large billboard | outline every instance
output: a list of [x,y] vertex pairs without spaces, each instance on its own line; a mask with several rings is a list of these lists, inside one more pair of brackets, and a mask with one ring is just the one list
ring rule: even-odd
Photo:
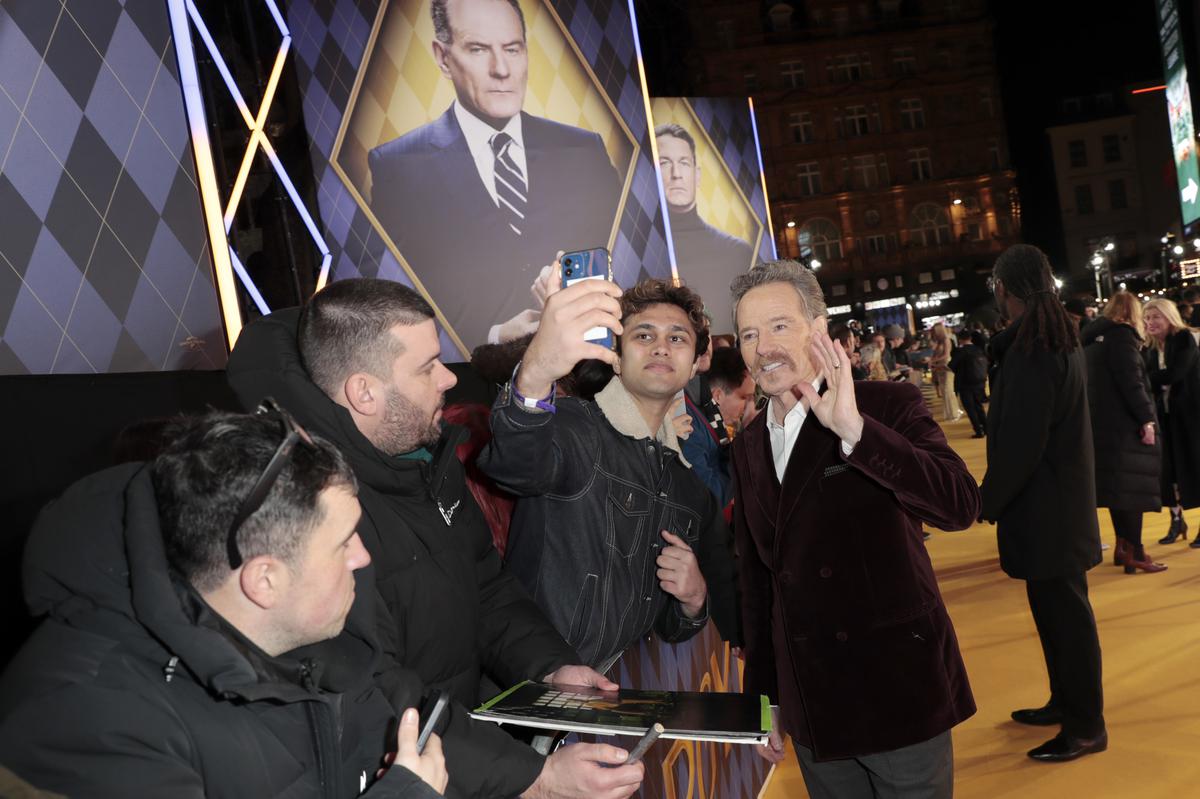
[[[538,307],[529,287],[557,250],[607,246],[612,254],[615,281],[626,288],[644,277],[673,277],[663,198],[631,7],[625,3],[600,0],[310,0],[287,5],[324,235],[332,254],[331,281],[361,275],[395,280],[422,290],[436,308],[443,331],[443,359],[460,360],[476,346],[513,329],[513,319],[536,322]],[[648,758],[644,797],[756,796],[768,775],[768,765],[748,746],[662,742]],[[645,640],[624,656],[613,671],[624,685],[664,690],[739,690],[741,665],[711,628],[679,646]],[[771,243],[760,168],[744,99],[726,124],[716,105],[694,104],[700,139],[722,156],[707,169],[714,178],[727,169],[738,185],[724,189],[750,209],[740,213],[737,231],[763,258]],[[464,35],[446,35],[446,25]]]
[[1163,52],[1170,135],[1179,191],[1182,220],[1185,227],[1200,217],[1200,169],[1197,164],[1196,138],[1187,72],[1180,32],[1178,9],[1175,0],[1157,0],[1160,40]]
[[664,194],[673,259],[679,279],[702,296],[717,333],[732,332],[729,285],[734,277],[762,260],[773,260],[775,254],[757,136],[751,106],[745,98],[680,98],[658,97],[651,100],[660,178]]

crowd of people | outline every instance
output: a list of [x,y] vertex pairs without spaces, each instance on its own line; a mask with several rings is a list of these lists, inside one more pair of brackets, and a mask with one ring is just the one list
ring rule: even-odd
[[[277,311],[246,326],[229,358],[227,377],[248,413],[166,420],[156,428],[156,456],[84,478],[40,516],[26,548],[25,595],[42,624],[0,679],[0,745],[4,766],[37,788],[74,795],[590,797],[616,799],[637,791],[645,769],[617,745],[582,743],[550,748],[471,718],[467,710],[525,678],[616,691],[608,675],[624,651],[649,634],[668,644],[693,637],[710,623],[744,660],[744,691],[770,697],[773,727],[760,755],[777,763],[790,735],[811,797],[953,795],[952,729],[977,709],[924,539],[926,526],[952,531],[996,521],[1002,570],[1025,583],[1050,677],[1047,704],[1012,713],[1018,722],[1062,728],[1029,756],[1054,763],[1106,748],[1099,644],[1085,574],[1102,559],[1095,508],[1108,508],[1119,538],[1113,558],[1127,571],[1160,572],[1141,539],[1142,514],[1169,507],[1173,518],[1164,546],[1188,535],[1183,510],[1200,505],[1200,349],[1174,302],[1116,295],[1084,329],[1058,298],[1044,254],[1020,244],[997,259],[994,292],[1008,326],[994,335],[935,326],[924,343],[891,324],[866,339],[851,325],[830,326],[821,288],[810,270],[788,260],[760,264],[732,282],[733,336],[717,336],[700,296],[687,287],[649,278],[625,290],[603,280],[546,289],[537,331],[507,344],[481,346],[465,369],[444,366],[434,311],[419,293],[391,280],[334,281],[301,308]],[[967,414],[976,437],[988,436],[988,474],[978,486],[918,389],[926,367],[941,395],[944,421]],[[415,708],[433,687],[449,691],[453,709],[421,750]],[[597,326],[613,331],[613,350],[584,339]]]

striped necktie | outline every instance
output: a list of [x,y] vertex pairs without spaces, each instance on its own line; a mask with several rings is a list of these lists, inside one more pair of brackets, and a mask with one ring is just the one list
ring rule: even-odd
[[508,214],[508,224],[516,235],[521,236],[527,208],[527,182],[510,151],[513,140],[509,134],[500,131],[491,138],[490,145],[495,157],[494,163],[495,188],[500,208]]

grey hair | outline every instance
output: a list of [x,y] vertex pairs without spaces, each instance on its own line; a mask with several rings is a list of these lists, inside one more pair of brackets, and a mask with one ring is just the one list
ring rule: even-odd
[[737,330],[737,306],[746,293],[755,288],[774,283],[786,283],[796,290],[807,318],[811,320],[828,315],[822,288],[813,273],[797,261],[789,260],[775,260],[761,263],[735,278],[730,287],[733,301],[733,322],[735,334]]
[[[431,7],[431,14],[436,40],[445,45],[450,45],[452,41],[452,28],[447,9],[447,0],[432,0]],[[527,35],[524,15],[518,0],[506,0],[516,12],[520,21],[523,38]]]

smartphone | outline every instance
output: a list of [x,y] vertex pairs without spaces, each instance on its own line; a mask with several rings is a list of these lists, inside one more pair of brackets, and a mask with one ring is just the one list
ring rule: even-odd
[[422,753],[431,734],[437,732],[445,726],[443,719],[448,715],[451,698],[450,693],[444,689],[436,689],[422,701],[419,711],[420,729],[417,745],[418,754]]
[[[607,248],[600,247],[591,249],[566,252],[560,257],[561,281],[562,288],[566,288],[581,280],[612,280],[611,262]],[[612,332],[606,327],[595,327],[585,332],[585,340],[612,349],[614,344]]]

